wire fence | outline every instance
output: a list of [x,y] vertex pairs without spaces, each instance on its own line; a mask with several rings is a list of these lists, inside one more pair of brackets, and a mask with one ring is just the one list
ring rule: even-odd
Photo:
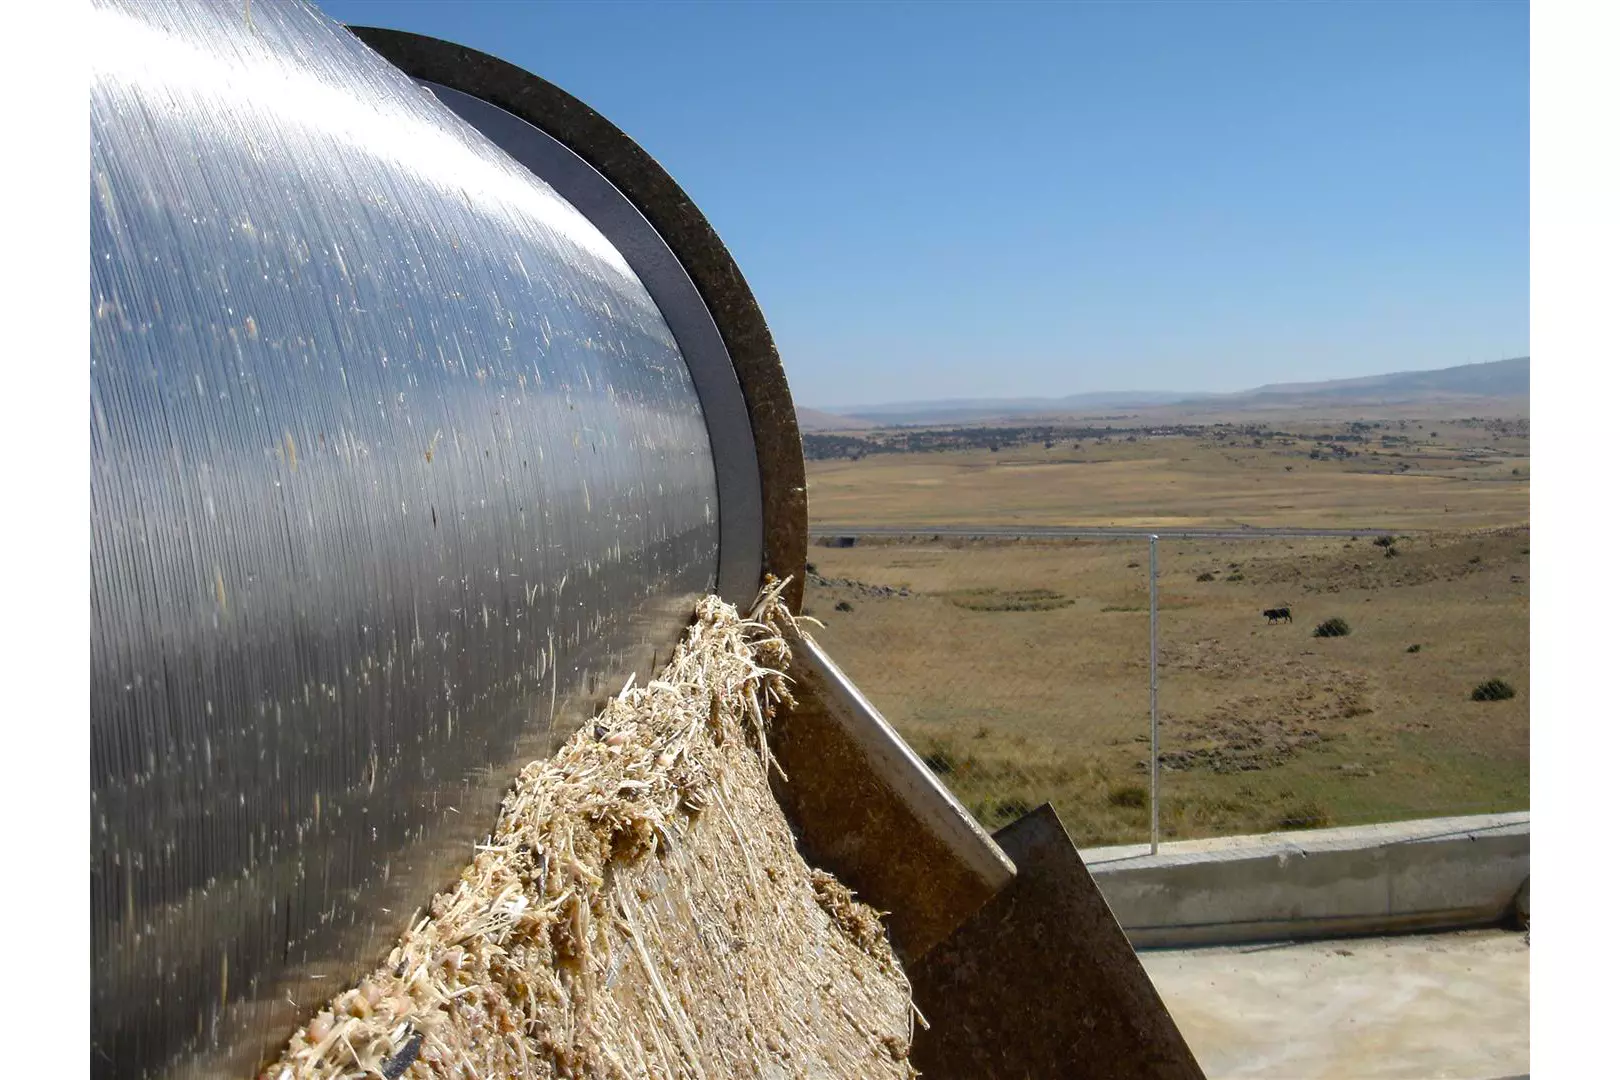
[[1528,808],[1528,530],[1521,528],[1437,536],[1323,535],[1161,536],[1155,608],[1148,536],[1110,538],[854,535],[819,538],[811,550],[806,604],[830,653],[982,823],[993,830],[1050,800],[1081,846],[1151,841],[1172,840]]

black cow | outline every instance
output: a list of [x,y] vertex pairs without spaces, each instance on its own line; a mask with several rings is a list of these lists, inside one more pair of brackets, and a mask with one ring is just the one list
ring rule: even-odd
[[1268,624],[1275,624],[1280,620],[1292,623],[1291,610],[1287,607],[1280,608],[1266,609],[1262,613],[1268,620]]

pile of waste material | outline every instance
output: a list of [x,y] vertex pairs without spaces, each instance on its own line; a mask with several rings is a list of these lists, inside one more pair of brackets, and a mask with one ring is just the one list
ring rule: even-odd
[[766,590],[750,616],[710,595],[662,675],[643,686],[628,685],[550,760],[529,764],[504,802],[497,824],[456,883],[415,918],[383,965],[340,994],[298,1031],[265,1078],[408,1077],[910,1077],[911,991],[876,915],[833,878],[806,865],[770,788],[767,732],[791,697],[785,675],[789,657],[779,582]]

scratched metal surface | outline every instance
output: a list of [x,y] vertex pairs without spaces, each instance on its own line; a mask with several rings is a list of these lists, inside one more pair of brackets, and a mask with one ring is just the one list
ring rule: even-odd
[[614,248],[563,200],[332,22],[296,2],[101,3],[91,12],[91,712],[92,1074],[99,1077],[248,1075],[310,1008],[383,954],[415,908],[453,876],[521,763],[547,751],[632,670],[647,672],[670,647],[717,570],[717,508],[710,441],[688,371],[659,310]]

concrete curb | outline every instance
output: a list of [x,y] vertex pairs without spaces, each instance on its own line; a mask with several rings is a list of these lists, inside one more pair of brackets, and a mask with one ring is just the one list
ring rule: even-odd
[[1529,812],[1522,812],[1162,844],[1156,856],[1144,845],[1088,849],[1081,854],[1114,914],[1135,948],[1176,947],[1467,928],[1513,921],[1516,901],[1529,876]]

